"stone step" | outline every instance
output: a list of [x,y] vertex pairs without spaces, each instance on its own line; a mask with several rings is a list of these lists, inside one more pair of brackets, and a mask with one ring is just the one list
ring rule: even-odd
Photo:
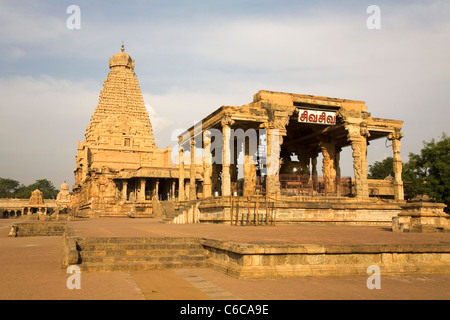
[[29,233],[20,233],[15,236],[18,237],[38,237],[55,236],[60,236],[62,235],[61,232],[31,232]]
[[81,238],[77,239],[77,243],[82,244],[107,243],[197,243],[199,240],[199,238],[187,237],[98,237],[94,238]]
[[176,217],[183,214],[185,211],[190,209],[190,205],[186,205],[188,206],[174,206],[173,210],[168,214],[161,220],[161,223],[166,224],[172,223]]
[[87,257],[107,257],[130,256],[154,256],[177,255],[199,255],[204,254],[204,248],[195,248],[193,249],[179,249],[173,250],[175,249],[157,250],[99,250],[79,251],[79,253],[82,258]]
[[171,250],[194,249],[198,249],[202,248],[200,244],[196,243],[167,243],[123,243],[96,243],[94,244],[78,244],[79,251],[98,251],[102,250],[106,251],[117,250]]
[[66,223],[38,222],[22,222],[11,226],[15,230],[14,235],[16,237],[28,237],[49,236],[59,236],[63,235],[66,229]]
[[170,215],[174,212],[175,208],[175,204],[173,202],[169,201],[160,201],[161,208],[163,212],[163,215],[166,216]]
[[26,227],[18,226],[17,228],[18,230],[29,231],[36,231],[45,230],[52,231],[50,230],[57,231],[63,231],[66,229],[63,227],[37,227],[39,226],[33,227]]
[[132,271],[175,268],[204,267],[206,263],[205,251],[198,238],[193,238],[181,237],[177,238],[165,237],[144,238],[132,237],[104,237],[100,238],[80,238],[76,240],[81,269],[88,272],[105,271]]
[[168,255],[158,256],[154,255],[134,256],[130,255],[126,256],[110,256],[102,257],[100,256],[82,257],[81,262],[83,264],[88,263],[103,263],[110,264],[128,262],[158,262],[165,263],[180,262],[184,263],[201,262],[205,260],[205,255],[181,255],[177,254],[175,255]]
[[170,262],[163,262],[165,263],[157,262],[126,262],[104,263],[88,263],[79,265],[81,271],[86,272],[118,271],[141,271],[154,270],[169,269],[180,268],[205,267],[206,263],[202,261],[184,262],[178,261],[174,261]]

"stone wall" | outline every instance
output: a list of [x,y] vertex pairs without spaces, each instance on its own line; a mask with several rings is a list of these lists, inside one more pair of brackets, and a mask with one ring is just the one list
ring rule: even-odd
[[[0,200],[0,218],[6,218],[3,213],[7,214],[8,218],[19,218],[17,217],[25,218],[29,218],[32,216],[24,216],[22,213],[23,208],[29,203],[29,199],[2,198]],[[44,199],[44,202],[47,206],[49,214],[53,212],[57,209],[56,200],[52,199]],[[33,216],[37,216],[35,213]]]
[[36,221],[34,222],[24,222],[15,224],[11,226],[11,230],[9,236],[12,237],[24,237],[47,236],[61,236],[66,232],[67,228],[66,223],[62,222],[44,222]]
[[393,218],[392,230],[396,232],[441,232],[450,233],[450,216],[443,211],[446,205],[442,203],[422,202],[412,202],[410,203],[406,203],[402,205],[402,211],[398,216]]
[[391,226],[393,217],[398,216],[402,209],[397,203],[393,203],[370,201],[362,203],[348,198],[344,198],[306,197],[301,199],[287,198],[283,198],[276,201],[265,202],[263,197],[248,197],[234,198],[232,202],[230,197],[203,199],[198,206],[198,212],[193,213],[199,216],[198,222],[217,223],[225,223],[229,224],[233,218],[233,224],[243,225],[242,220],[244,220],[244,225],[247,220],[252,221],[256,220],[263,224],[278,223],[326,223],[356,225],[380,225]]
[[446,244],[438,245],[422,245],[410,246],[377,244],[371,245],[305,245],[241,244],[205,239],[202,244],[208,252],[208,265],[212,268],[232,276],[240,278],[282,278],[304,276],[367,275],[367,267],[374,265],[380,267],[381,274],[388,275],[394,275],[428,273],[445,274],[450,271],[450,245]]

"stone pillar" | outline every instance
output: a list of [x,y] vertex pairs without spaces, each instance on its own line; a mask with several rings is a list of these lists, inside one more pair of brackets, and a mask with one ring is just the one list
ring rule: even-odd
[[190,184],[189,182],[185,182],[185,200],[190,193]]
[[341,178],[340,159],[340,152],[343,150],[338,146],[336,146],[335,153],[335,161],[334,161],[336,177],[336,184],[335,182],[336,190],[336,195],[340,196],[342,194],[341,185]]
[[145,202],[145,196],[146,180],[143,178],[141,178],[140,180],[140,184],[139,201],[143,202],[144,200]]
[[207,198],[212,196],[212,182],[211,178],[212,174],[212,167],[211,144],[211,134],[209,131],[205,131],[203,139],[204,147],[204,154],[203,158],[204,164],[204,171],[203,192],[204,198]]
[[358,139],[355,139],[351,140],[352,155],[354,162],[353,164],[355,180],[355,194],[357,198],[360,198],[364,197],[364,187],[363,189],[364,180],[362,166],[362,143],[363,142]]
[[401,149],[401,138],[403,137],[403,133],[400,132],[400,130],[395,130],[394,132],[388,135],[388,139],[392,141],[393,157],[394,184],[394,194],[395,200],[404,200],[404,193],[402,177],[402,162],[400,153]]
[[175,199],[176,181],[172,181],[171,190],[171,200],[174,200]]
[[222,120],[222,130],[223,140],[222,163],[222,196],[231,196],[231,185],[230,164],[231,161],[230,156],[230,146],[231,126],[234,122],[228,117]]
[[159,200],[159,184],[160,182],[158,178],[156,181],[155,191],[155,195],[158,200]]
[[281,188],[279,179],[280,159],[281,143],[282,145],[283,138],[278,129],[272,128],[268,128],[266,136],[267,146],[267,152],[266,150],[267,160],[266,164],[267,168],[266,187],[266,192],[271,195],[280,194]]
[[122,182],[122,199],[123,201],[127,201],[128,200],[127,197],[127,191],[128,181],[124,180]]
[[183,147],[180,146],[179,149],[179,185],[178,200],[180,201],[184,201],[185,199],[185,190],[184,183],[185,177],[184,158],[184,151]]
[[238,154],[239,152],[237,142],[237,137],[233,135],[233,137],[230,142],[230,152],[231,152],[230,156],[231,160],[230,167],[230,178],[231,192],[233,195],[236,190],[237,192],[236,188],[238,177],[238,168],[237,164],[238,160]]
[[254,159],[254,155],[250,155],[250,139],[244,141],[244,162],[243,167],[244,181],[244,185],[243,196],[250,196],[254,194],[256,185],[256,168]]
[[362,179],[362,183],[363,197],[365,198],[369,198],[368,175],[367,150],[368,143],[368,139],[370,135],[370,134],[365,123],[361,123],[360,128],[361,140],[362,138],[361,147],[361,159]]
[[196,153],[195,140],[193,136],[191,138],[191,143],[190,150],[191,154],[190,171],[190,179],[189,198],[190,200],[194,200],[197,199],[196,188]]
[[336,156],[336,148],[334,143],[328,142],[321,142],[320,145],[322,151],[323,157],[323,164],[322,168],[323,172],[323,176],[325,184],[325,194],[336,194],[336,168],[335,164]]
[[353,152],[352,154],[354,161],[353,167],[354,167],[356,198],[363,199],[369,197],[367,176],[368,172],[367,161],[367,137],[368,133],[364,130],[364,126],[352,125],[347,125],[346,127],[349,133],[348,136],[348,140],[350,141]]

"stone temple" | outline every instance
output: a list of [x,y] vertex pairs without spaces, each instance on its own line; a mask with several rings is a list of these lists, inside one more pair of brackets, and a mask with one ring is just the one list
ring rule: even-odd
[[171,149],[160,150],[155,145],[151,123],[147,112],[134,68],[135,63],[125,51],[122,45],[122,50],[109,59],[110,71],[100,94],[99,101],[85,134],[85,141],[79,143],[76,157],[75,182],[73,189],[75,215],[97,217],[107,215],[126,215],[133,211],[138,210],[137,214],[152,215],[152,198],[167,200],[174,197],[174,183],[178,181],[178,174],[171,164]]
[[[99,101],[86,132],[84,141],[78,144],[72,202],[72,214],[81,217],[125,216],[162,218],[169,223],[191,223],[208,222],[240,225],[286,223],[322,223],[368,225],[392,225],[393,219],[414,210],[405,200],[402,177],[401,145],[403,121],[372,117],[364,101],[262,90],[253,95],[253,101],[243,106],[222,106],[180,135],[177,148],[179,155],[172,164],[172,148],[158,149],[155,143],[151,123],[134,70],[135,62],[123,49],[109,60],[110,71],[100,94]],[[391,140],[394,176],[381,180],[368,180],[367,152],[371,141],[380,138]],[[347,147],[352,149],[354,177],[341,177],[340,152]],[[420,206],[424,215],[444,216],[443,204]],[[322,159],[322,171],[318,172],[319,154]]]
[[[248,104],[240,106],[222,105],[179,135],[173,158],[171,148],[157,149],[151,123],[134,70],[135,63],[123,49],[109,60],[110,70],[99,97],[98,104],[87,127],[84,141],[78,143],[73,191],[71,196],[67,183],[62,184],[56,200],[44,199],[40,190],[34,191],[30,199],[0,199],[0,211],[3,217],[45,221],[25,221],[11,226],[10,237],[63,235],[62,268],[78,266],[82,272],[113,271],[129,272],[173,268],[180,270],[187,268],[207,267],[236,277],[253,279],[308,276],[367,275],[374,266],[384,275],[421,274],[448,274],[450,261],[450,246],[443,237],[403,235],[389,235],[389,229],[396,232],[450,233],[449,216],[444,213],[445,204],[408,200],[403,191],[401,151],[403,121],[377,118],[370,113],[364,101],[263,90],[256,93]],[[367,157],[372,140],[387,139],[391,142],[394,175],[381,180],[368,179]],[[343,177],[341,173],[341,153],[344,148],[352,152],[353,177]],[[163,226],[159,223],[185,224],[200,223],[204,225],[193,228]],[[377,226],[373,228],[331,228],[330,225]]]

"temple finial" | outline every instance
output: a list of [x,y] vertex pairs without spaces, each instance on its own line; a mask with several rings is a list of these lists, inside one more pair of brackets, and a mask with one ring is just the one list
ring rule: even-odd
[[124,52],[124,45],[122,41],[121,51]]

